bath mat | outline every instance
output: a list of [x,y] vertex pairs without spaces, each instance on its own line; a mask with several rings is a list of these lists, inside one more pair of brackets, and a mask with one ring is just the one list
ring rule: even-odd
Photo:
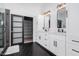
[[4,55],[14,54],[15,53],[19,52],[19,45],[16,45],[8,47]]

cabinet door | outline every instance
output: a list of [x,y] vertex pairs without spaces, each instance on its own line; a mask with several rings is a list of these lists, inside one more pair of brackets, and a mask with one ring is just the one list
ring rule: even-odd
[[[79,44],[79,25],[78,27],[79,23],[79,4],[78,3],[76,4],[70,3],[72,4],[67,4],[68,12],[68,21],[69,19],[68,23],[67,34],[67,43],[66,41],[67,45],[66,44],[67,48],[66,52],[67,50],[66,54],[67,52],[66,56],[67,55],[79,56],[79,52],[78,54],[79,49],[79,45],[76,44]],[[72,40],[74,40],[74,44],[73,41]],[[72,50],[73,48],[73,52]]]
[[[70,43],[69,45],[68,54],[66,55],[73,56],[79,56],[79,44],[77,45],[73,43],[74,44]],[[76,42],[75,41],[75,43],[76,43]]]
[[65,50],[66,52],[65,48],[66,50],[65,46],[66,48],[65,41],[65,36],[58,36],[57,39],[57,55],[61,56],[65,56],[65,52],[66,54]]
[[48,33],[45,33],[44,35],[43,42],[43,46],[47,49],[49,49],[49,43],[48,45],[49,40],[48,37]]
[[57,51],[56,40],[56,36],[53,34],[48,35],[49,37],[48,36],[49,40],[49,50],[56,55],[57,55]]
[[42,38],[40,33],[38,33],[38,38],[37,42],[40,44],[41,44],[41,40]]
[[38,43],[43,46],[44,46],[44,44],[45,34],[43,33],[39,33],[38,36]]
[[[49,34],[50,43],[48,44],[50,44],[49,48],[50,46],[50,51],[56,55],[61,56],[65,56],[65,46],[66,48],[65,43],[65,36],[63,36],[51,34],[50,36]],[[63,52],[62,53],[62,51],[63,51]]]
[[71,38],[69,40],[67,39],[66,45],[67,43],[66,48],[67,46],[66,55],[69,56],[79,56],[79,39],[74,36],[68,38]]

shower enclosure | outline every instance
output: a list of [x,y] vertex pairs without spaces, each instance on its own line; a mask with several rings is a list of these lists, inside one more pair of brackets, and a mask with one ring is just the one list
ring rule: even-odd
[[6,9],[4,9],[0,8],[0,55],[1,53],[4,49],[5,48],[9,46],[10,44],[10,10]]
[[0,47],[3,47],[4,46],[3,42],[4,44],[4,15],[1,11],[0,13]]

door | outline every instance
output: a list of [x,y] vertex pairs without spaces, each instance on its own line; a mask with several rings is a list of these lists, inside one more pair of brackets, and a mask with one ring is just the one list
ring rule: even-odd
[[11,41],[11,45],[13,45],[23,43],[23,17],[18,15],[11,15],[11,21],[12,19],[11,23],[12,21],[11,32],[11,39],[12,37]]
[[4,13],[1,13],[0,11],[0,48],[4,46]]
[[10,10],[6,9],[5,10],[5,14],[4,18],[6,19],[4,21],[5,25],[4,23],[5,30],[4,28],[5,34],[5,45],[6,47],[10,46],[10,34],[11,36],[10,31]]
[[24,24],[23,28],[24,28],[23,32],[24,30],[24,43],[28,43],[33,42],[33,18],[32,17],[28,17],[24,16],[24,21],[23,19]]

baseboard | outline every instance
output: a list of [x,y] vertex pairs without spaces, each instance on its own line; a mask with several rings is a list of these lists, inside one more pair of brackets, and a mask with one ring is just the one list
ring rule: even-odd
[[34,42],[37,44],[46,51],[52,56],[56,56],[56,55],[44,47],[37,42]]

